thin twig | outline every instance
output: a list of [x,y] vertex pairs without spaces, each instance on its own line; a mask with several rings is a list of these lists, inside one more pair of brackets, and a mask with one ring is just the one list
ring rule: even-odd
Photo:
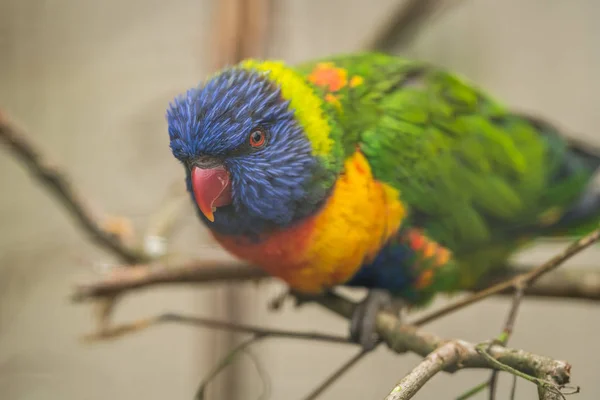
[[458,0],[407,0],[402,2],[398,8],[389,18],[376,33],[372,38],[368,40],[364,48],[377,51],[388,52],[394,49],[407,44],[424,24],[428,20],[443,10],[454,4],[458,3]]
[[542,392],[547,393],[551,393],[551,398],[559,398],[564,399],[564,395],[560,390],[565,387],[566,383],[556,381],[555,376],[548,376],[538,371],[532,374],[526,373],[499,361],[491,355],[486,344],[480,344],[475,349],[489,362],[491,367],[511,373],[512,375],[520,377],[537,385],[539,393],[540,400],[545,400],[547,397],[541,394]]
[[516,374],[515,376],[514,374],[512,377],[512,382],[510,396],[510,400],[514,400],[516,396],[517,378]]
[[460,358],[460,349],[455,342],[450,342],[443,345],[430,354],[416,367],[397,384],[386,398],[386,400],[404,400],[412,398],[424,384],[436,374],[444,369],[456,364]]
[[201,382],[195,396],[195,400],[202,400],[205,398],[205,394],[206,386],[222,371],[233,362],[238,354],[246,350],[248,347],[265,338],[265,336],[260,335],[256,335],[244,341],[232,349],[211,371]]
[[130,323],[118,325],[113,327],[107,327],[99,332],[86,336],[85,340],[90,341],[94,341],[118,338],[124,335],[134,333],[158,325],[165,323],[177,323],[241,333],[256,335],[264,337],[273,337],[327,342],[331,343],[352,344],[347,337],[313,332],[303,332],[260,327],[249,325],[216,320],[205,318],[174,313],[167,313],[156,316],[142,319]]
[[487,388],[490,382],[486,380],[486,381],[470,389],[464,393],[458,396],[455,400],[466,400],[472,397],[481,392]]
[[525,288],[522,281],[517,281],[515,288],[515,292],[511,303],[511,307],[508,316],[504,325],[503,331],[501,335],[497,340],[500,344],[505,345],[507,344],[513,332],[514,327],[518,313],[524,294]]
[[[511,304],[511,308],[504,326],[503,331],[499,338],[497,340],[498,343],[504,346],[507,344],[513,331],[518,312],[524,293],[524,287],[523,282],[519,281],[515,287],[515,292]],[[489,400],[495,400],[498,375],[498,371],[494,370],[491,375],[489,381]]]
[[593,244],[600,239],[600,229],[596,229],[587,235],[569,245],[565,250],[538,267],[528,272],[511,279],[475,293],[462,300],[442,308],[416,320],[412,324],[420,326],[449,314],[484,299],[507,290],[515,286],[519,281],[524,285],[529,285],[534,284],[537,279],[556,268],[570,258]]
[[[600,300],[600,272],[594,269],[578,268],[571,268],[563,270],[556,270],[543,276],[539,279],[531,286],[525,289],[525,294],[529,297],[557,298],[574,299]],[[487,276],[473,288],[473,291],[480,291],[502,282],[512,279],[517,276],[524,274],[532,270],[532,267],[516,267],[508,266],[495,271]],[[512,296],[512,286],[497,294]]]
[[87,301],[99,298],[113,296],[129,291],[145,288],[156,285],[175,284],[192,284],[225,282],[229,283],[242,281],[257,280],[267,277],[264,271],[237,262],[209,261],[194,260],[176,267],[169,267],[161,264],[141,265],[126,268],[118,267],[113,268],[106,279],[87,284],[77,285],[71,299],[76,302]]
[[360,352],[355,355],[346,362],[332,374],[326,379],[316,388],[309,394],[302,400],[313,400],[317,398],[328,388],[335,382],[340,378],[349,370],[367,355],[370,351],[361,350]]
[[244,351],[246,355],[250,358],[254,366],[256,371],[260,378],[263,385],[262,392],[258,397],[257,400],[266,400],[270,397],[271,387],[269,378],[268,374],[262,365],[258,357],[247,347]]
[[73,184],[67,173],[47,158],[34,141],[25,131],[19,128],[0,110],[0,139],[13,153],[17,155],[39,181],[44,184],[77,223],[87,234],[90,239],[97,244],[109,250],[121,258],[125,263],[138,263],[148,261],[149,257],[138,249],[128,246],[116,235],[104,229],[99,221],[99,217],[92,210],[87,201]]
[[498,372],[497,370],[493,370],[487,382],[487,386],[489,387],[489,395],[488,399],[491,400],[495,400],[497,387]]

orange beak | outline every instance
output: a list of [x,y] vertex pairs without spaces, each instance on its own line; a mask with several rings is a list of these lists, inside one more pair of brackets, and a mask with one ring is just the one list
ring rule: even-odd
[[229,173],[224,166],[219,166],[212,168],[208,168],[204,169],[194,165],[191,172],[191,180],[194,197],[199,208],[203,214],[209,221],[214,222],[214,212],[220,207],[228,205],[232,203],[232,197]]

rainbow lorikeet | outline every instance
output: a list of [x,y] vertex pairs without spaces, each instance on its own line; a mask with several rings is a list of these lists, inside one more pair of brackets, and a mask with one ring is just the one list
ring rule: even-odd
[[340,285],[365,287],[371,290],[355,314],[363,324],[352,323],[351,336],[367,348],[373,343],[373,304],[386,305],[386,298],[399,298],[413,306],[425,305],[437,292],[450,293],[475,285],[485,273],[503,264],[512,253],[536,237],[580,233],[600,221],[600,194],[589,183],[600,162],[600,156],[564,137],[549,123],[512,111],[462,77],[426,63],[383,54],[363,53],[337,56],[292,66],[276,61],[247,60],[220,71],[199,86],[176,98],[167,113],[171,152],[185,166],[187,187],[198,208],[200,218],[224,249],[282,279],[297,293],[318,294]]

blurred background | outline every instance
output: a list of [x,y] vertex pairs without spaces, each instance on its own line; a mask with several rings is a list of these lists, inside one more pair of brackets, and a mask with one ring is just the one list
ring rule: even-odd
[[[73,180],[99,209],[131,218],[136,228],[141,230],[174,183],[183,186],[183,172],[169,152],[164,114],[169,101],[177,94],[195,85],[214,69],[218,1],[204,0],[76,0],[0,0],[0,107],[21,124],[47,152],[70,172]],[[116,340],[86,346],[80,336],[95,329],[91,307],[71,304],[68,298],[75,283],[100,277],[101,265],[115,262],[111,255],[89,243],[55,200],[4,147],[0,149],[0,399],[191,399],[201,379],[240,338],[228,333],[167,324]],[[600,23],[600,2],[593,0],[460,0],[421,29],[412,41],[392,50],[398,54],[428,60],[462,73],[516,108],[548,117],[573,135],[600,146]],[[361,49],[401,2],[390,0],[275,0],[265,55],[293,62]],[[347,322],[315,305],[269,313],[266,303],[284,288],[278,281],[269,283],[156,289],[127,297],[117,309],[116,320],[125,321],[171,310],[268,326],[346,334]],[[510,345],[572,362],[572,383],[583,387],[576,399],[588,400],[600,398],[600,374],[595,357],[599,354],[600,308],[593,302],[527,299],[522,307]],[[252,348],[267,376],[272,399],[300,399],[356,351],[355,347],[278,339],[265,341]],[[381,399],[419,360],[418,356],[393,354],[380,347],[322,395],[322,399]],[[426,327],[444,337],[481,341],[499,334],[510,302],[494,297]],[[242,357],[210,386],[209,399],[255,399],[262,393],[261,379],[247,357]],[[190,208],[168,251],[186,256],[227,258],[208,238]],[[419,399],[452,399],[489,376],[487,371],[463,371],[453,375],[439,374],[415,398]],[[519,261],[531,264],[547,259],[557,248],[545,244],[519,257]],[[592,248],[568,264],[598,266],[599,251]],[[519,380],[517,399],[535,398],[535,386]],[[502,375],[499,398],[508,398],[511,378]]]

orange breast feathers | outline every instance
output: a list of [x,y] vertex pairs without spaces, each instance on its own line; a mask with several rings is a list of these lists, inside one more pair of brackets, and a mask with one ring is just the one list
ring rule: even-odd
[[339,178],[328,201],[317,214],[282,230],[270,234],[258,242],[239,237],[213,234],[215,238],[223,247],[234,255],[264,269],[267,273],[280,278],[295,290],[307,293],[318,293],[327,288],[344,283],[353,276],[364,263],[373,259],[383,245],[398,229],[405,215],[405,210],[399,199],[399,192],[384,183],[376,181],[372,175],[370,167],[362,153],[356,152],[345,163],[345,172]]

